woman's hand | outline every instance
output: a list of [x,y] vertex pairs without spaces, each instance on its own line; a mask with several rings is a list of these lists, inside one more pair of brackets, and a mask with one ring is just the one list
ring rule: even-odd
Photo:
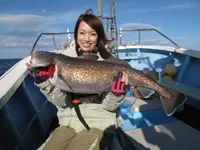
[[118,96],[122,94],[123,94],[125,95],[128,91],[130,88],[129,82],[128,79],[128,74],[125,72],[121,73],[123,72],[118,72],[118,74],[116,77],[115,75],[112,83],[111,90],[111,91],[114,95]]
[[33,76],[35,78],[36,82],[37,83],[41,83],[45,81],[49,78],[53,77],[53,74],[55,70],[55,65],[51,65],[46,67],[42,67],[32,68],[31,64],[27,63],[26,64],[26,65],[29,71],[29,74]]

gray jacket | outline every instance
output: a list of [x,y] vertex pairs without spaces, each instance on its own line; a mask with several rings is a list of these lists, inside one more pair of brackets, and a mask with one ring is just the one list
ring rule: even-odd
[[[83,117],[87,123],[90,127],[98,128],[103,130],[111,125],[114,125],[116,120],[116,115],[115,111],[123,101],[124,97],[124,95],[116,96],[111,92],[107,92],[107,93],[89,95],[85,96],[86,95],[80,95],[76,97],[83,103],[79,105],[79,106]],[[45,95],[50,102],[57,106],[58,110],[58,113],[57,113],[60,125],[68,126],[75,129],[77,133],[86,128],[82,125],[82,124],[78,119],[75,111],[72,104],[72,95],[69,93],[63,91],[56,87],[51,84],[49,80],[46,81],[40,84],[34,84],[39,87],[41,92]]]

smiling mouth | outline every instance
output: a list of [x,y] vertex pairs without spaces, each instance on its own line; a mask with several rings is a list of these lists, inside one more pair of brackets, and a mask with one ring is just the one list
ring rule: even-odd
[[88,44],[83,44],[82,43],[83,47],[87,48],[91,46],[91,44],[87,43]]

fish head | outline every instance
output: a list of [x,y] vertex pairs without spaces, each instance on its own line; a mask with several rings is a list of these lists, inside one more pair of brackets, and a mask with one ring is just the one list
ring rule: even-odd
[[30,63],[32,67],[44,67],[48,66],[52,64],[55,64],[56,53],[50,52],[38,51],[33,54],[31,54],[31,56]]

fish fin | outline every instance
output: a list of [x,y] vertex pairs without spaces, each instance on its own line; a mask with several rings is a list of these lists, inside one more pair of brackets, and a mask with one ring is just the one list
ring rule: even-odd
[[131,66],[127,61],[115,58],[110,58],[108,59],[102,60],[105,62],[110,62],[111,63],[125,65],[127,67],[133,68]]
[[160,96],[161,101],[165,112],[167,116],[169,116],[173,115],[175,111],[176,111],[178,107],[184,104],[184,103],[187,99],[185,95],[176,91],[169,89],[168,89],[171,93],[172,94],[172,98],[170,99],[168,99],[162,96]]
[[152,78],[157,82],[160,80],[159,77],[159,76],[158,72],[154,71],[143,70],[142,72],[143,72]]
[[75,92],[71,86],[65,81],[63,76],[61,75],[59,75],[59,77],[62,81],[63,82],[67,85],[68,85],[69,88],[74,94]]
[[148,98],[155,93],[155,91],[150,89],[141,87],[137,87],[137,88],[144,98],[147,99]]
[[86,59],[91,60],[98,60],[99,56],[95,54],[84,54],[82,55],[76,58]]

